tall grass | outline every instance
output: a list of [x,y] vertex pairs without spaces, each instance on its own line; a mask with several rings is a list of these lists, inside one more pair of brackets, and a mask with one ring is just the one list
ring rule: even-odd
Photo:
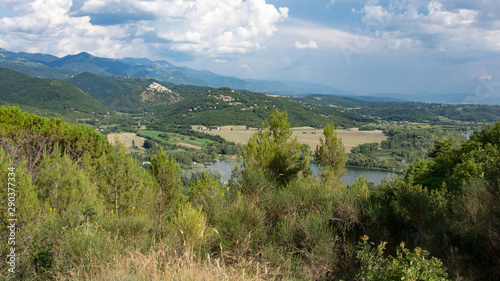
[[83,264],[74,267],[63,274],[59,273],[55,274],[55,280],[84,280],[129,281],[181,280],[277,280],[273,271],[264,264],[260,264],[252,261],[242,261],[236,264],[228,265],[221,262],[220,259],[212,259],[208,256],[202,261],[197,261],[175,252],[160,246],[158,249],[151,249],[145,253],[139,250],[127,250],[123,253],[103,262],[97,258],[93,261],[101,263],[93,267],[89,272],[89,267]]

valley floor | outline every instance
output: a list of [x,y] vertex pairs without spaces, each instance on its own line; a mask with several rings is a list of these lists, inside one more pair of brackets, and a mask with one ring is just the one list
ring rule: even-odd
[[[382,130],[368,131],[361,131],[357,128],[346,130],[337,130],[338,136],[342,138],[343,143],[348,152],[355,146],[366,143],[380,142],[389,138],[384,134]],[[249,139],[258,129],[256,128],[247,128],[244,126],[224,126],[219,128],[221,130],[205,131],[207,133],[221,136],[228,141],[240,144],[246,144]],[[313,149],[318,145],[320,145],[320,139],[323,135],[323,130],[310,127],[298,127],[292,128],[293,132],[293,136],[297,136],[300,143],[307,144]],[[197,130],[198,126],[192,126],[193,130]]]

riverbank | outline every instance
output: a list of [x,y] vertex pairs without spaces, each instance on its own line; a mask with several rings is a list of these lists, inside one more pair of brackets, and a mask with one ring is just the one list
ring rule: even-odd
[[357,168],[367,170],[379,171],[384,172],[397,173],[395,174],[403,175],[405,171],[403,170],[390,169],[376,168],[365,167],[349,165],[346,165],[346,168]]

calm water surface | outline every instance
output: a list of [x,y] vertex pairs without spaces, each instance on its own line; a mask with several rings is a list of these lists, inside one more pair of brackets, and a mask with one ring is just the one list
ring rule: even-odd
[[[376,185],[380,184],[385,177],[389,179],[398,176],[390,172],[371,170],[360,168],[353,168],[347,168],[347,175],[341,180],[345,184],[353,184],[357,177],[363,176],[369,181],[373,182]],[[228,181],[231,177],[231,172],[235,165],[242,166],[242,161],[237,160],[233,161],[223,161],[219,160],[205,167],[213,169],[218,170],[221,175],[223,181]],[[319,166],[315,163],[311,163],[310,166],[314,174],[317,175],[319,172]]]

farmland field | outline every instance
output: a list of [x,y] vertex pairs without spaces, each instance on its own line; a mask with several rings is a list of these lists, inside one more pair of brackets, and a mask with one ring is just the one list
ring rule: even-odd
[[107,134],[108,141],[113,144],[115,143],[115,138],[117,138],[120,143],[124,144],[126,148],[131,148],[132,146],[132,139],[137,149],[144,150],[143,145],[145,138],[137,136],[135,133],[123,133],[115,134],[117,133]]
[[[337,130],[338,136],[342,138],[343,143],[347,151],[349,151],[355,146],[366,143],[380,142],[389,138],[380,130],[370,131],[360,131],[356,128],[346,130]],[[310,145],[313,149],[320,144],[319,138],[323,136],[323,130],[313,129],[315,128],[302,127],[304,128],[293,128],[293,135],[298,137],[299,142]]]
[[[339,138],[340,136],[348,152],[355,146],[365,143],[380,142],[388,139],[381,130],[369,131],[360,131],[356,128],[348,130],[337,130]],[[247,130],[245,126],[224,126],[218,131],[204,131],[210,134],[218,135],[229,141],[241,144],[245,144],[249,139],[258,130],[255,128],[250,128]],[[313,150],[316,146],[320,144],[319,138],[323,136],[323,130],[310,127],[299,127],[297,128],[292,128],[293,132],[293,135],[298,137],[299,142],[310,145]],[[195,131],[199,126],[193,126]]]
[[159,135],[163,133],[163,132],[151,130],[141,130],[140,132],[144,135],[148,137],[151,137],[158,141],[163,142],[161,143],[166,143],[167,141],[161,137]]
[[[200,149],[205,146],[210,145],[213,141],[205,139],[194,138],[176,133],[167,132],[167,133],[159,131],[149,130],[141,130],[141,133],[145,135],[153,138],[161,142],[161,143],[172,144],[183,146],[191,148]],[[168,140],[161,137],[160,134],[166,134],[169,136]]]

